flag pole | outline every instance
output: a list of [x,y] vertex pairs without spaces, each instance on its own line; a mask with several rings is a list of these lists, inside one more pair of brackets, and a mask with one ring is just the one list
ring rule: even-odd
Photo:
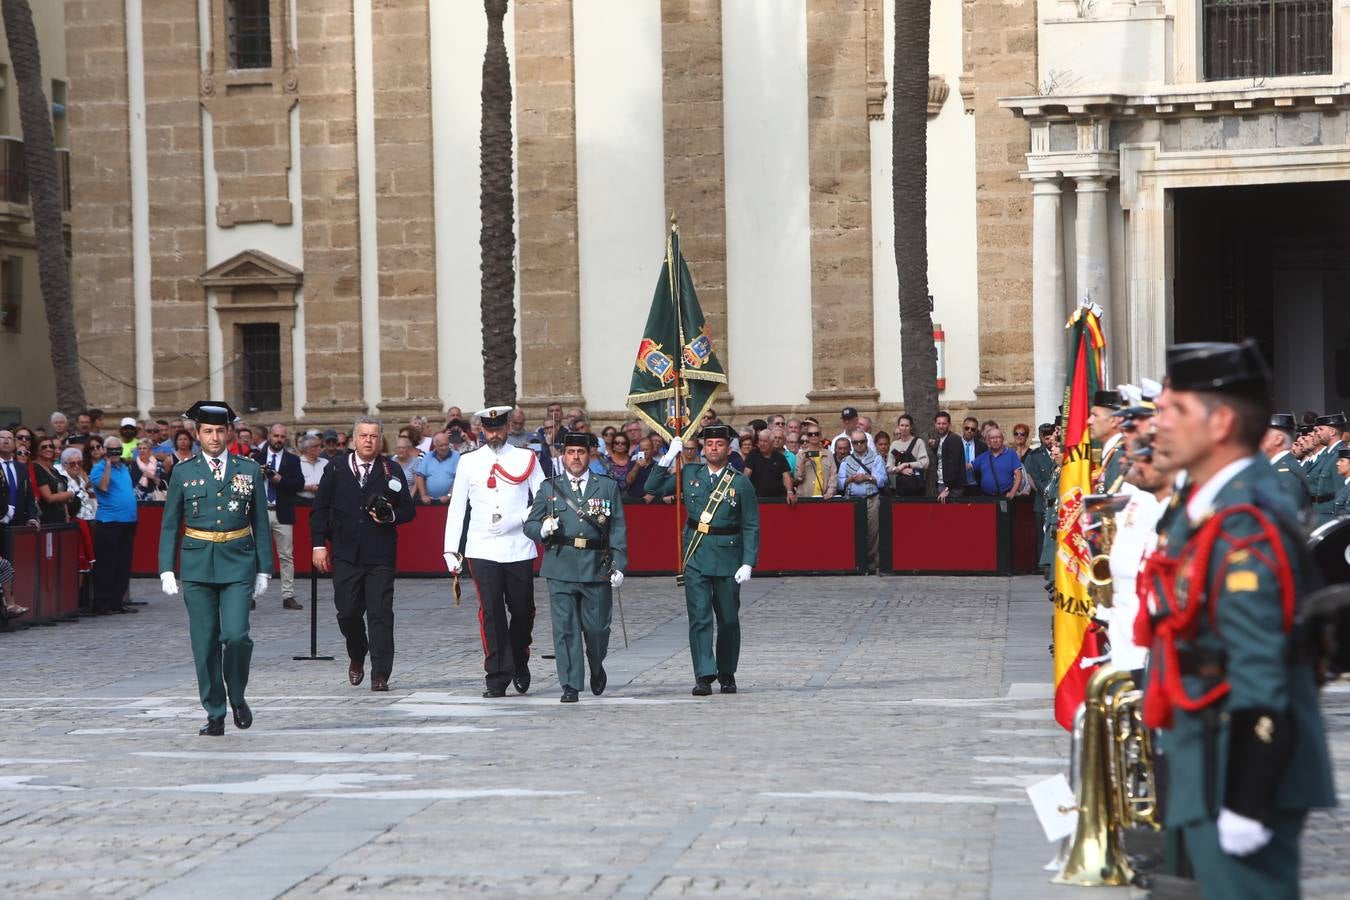
[[[679,280],[675,257],[678,228],[676,217],[672,212],[668,240],[667,263],[668,277],[679,342],[679,346],[675,350],[674,390],[675,434],[682,442],[684,437],[684,408],[681,396],[684,336],[678,292]],[[676,583],[682,586],[684,579],[683,524],[681,520],[682,490],[682,451],[675,456],[675,513],[677,564]]]

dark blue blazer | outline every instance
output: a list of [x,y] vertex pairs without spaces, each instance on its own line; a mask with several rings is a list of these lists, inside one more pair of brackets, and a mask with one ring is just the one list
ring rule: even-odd
[[[304,489],[304,480],[299,457],[284,448],[281,452],[280,464],[277,470],[281,477],[280,481],[274,485],[276,500],[275,506],[278,524],[291,525],[295,523],[295,504],[297,493]],[[271,448],[265,445],[253,453],[252,458],[261,466],[266,466],[272,454]]]
[[[332,558],[356,565],[395,565],[397,544],[396,526],[412,520],[416,512],[410,489],[397,462],[383,455],[377,456],[365,489],[361,487],[348,461],[349,451],[335,457],[323,471],[310,514],[313,548],[323,547],[326,540],[331,542]],[[395,524],[377,523],[361,511],[366,499],[381,491],[392,505],[395,513]],[[391,479],[400,482],[398,491],[389,487]]]

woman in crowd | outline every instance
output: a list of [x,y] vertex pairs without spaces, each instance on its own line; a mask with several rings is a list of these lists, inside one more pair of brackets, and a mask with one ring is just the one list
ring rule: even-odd
[[91,435],[84,441],[83,450],[83,469],[86,474],[91,471],[94,465],[104,458],[104,442],[102,437],[97,435]]
[[743,460],[749,456],[755,445],[755,434],[751,431],[747,430],[739,433],[738,440],[738,446],[740,455]]
[[310,434],[303,437],[300,442],[302,474],[305,486],[303,491],[299,492],[300,497],[312,500],[317,490],[323,472],[329,461],[322,454],[323,446],[321,438],[316,434]]
[[74,497],[74,493],[68,488],[68,479],[57,470],[57,453],[54,438],[41,438],[37,445],[33,471],[36,483],[40,522],[45,525],[54,524],[62,524],[68,521],[67,505]]
[[1018,423],[1013,426],[1012,437],[1012,441],[1010,447],[1024,463],[1027,454],[1031,448],[1029,442],[1029,435],[1030,431],[1029,426],[1024,423]]
[[167,487],[164,464],[153,455],[153,442],[148,438],[141,438],[137,443],[131,473],[135,479],[134,490],[136,502],[156,501],[164,500]]
[[628,434],[617,432],[610,440],[609,456],[610,470],[613,478],[619,482],[621,492],[627,490],[632,484],[630,473],[636,475],[637,469],[630,450]]
[[812,420],[808,420],[801,433],[801,443],[797,456],[797,462],[794,472],[794,481],[797,486],[799,498],[812,498],[831,499],[837,491],[837,466],[834,456],[823,449],[823,436],[820,425]]
[[179,429],[175,434],[171,465],[175,465],[192,458],[195,454],[192,433],[184,429]]
[[901,496],[922,496],[926,491],[926,478],[929,461],[928,449],[924,441],[913,434],[913,418],[908,414],[902,414],[897,420],[895,435],[890,445],[890,450],[885,459],[895,493]]
[[13,431],[16,448],[16,452],[21,449],[31,457],[34,453],[35,437],[33,430],[23,425],[19,425]]
[[881,493],[886,494],[892,493],[894,479],[889,467],[889,453],[891,446],[891,437],[889,433],[883,430],[874,435],[874,443],[875,451],[880,459],[887,465],[887,482],[881,489]]
[[610,455],[612,451],[615,438],[618,433],[617,429],[613,426],[606,426],[601,433],[601,439],[603,443],[601,450],[605,455]]
[[412,440],[410,432],[405,434],[406,429],[401,431],[396,443],[395,459],[403,471],[405,481],[409,484],[414,484],[421,457]]
[[96,514],[97,502],[94,490],[84,468],[84,453],[79,447],[69,447],[61,452],[58,469],[67,480],[68,486],[75,497],[68,504],[69,520],[75,522],[79,529],[78,569],[79,573],[79,606],[84,613],[91,611],[91,584],[90,577],[93,560],[93,521]]

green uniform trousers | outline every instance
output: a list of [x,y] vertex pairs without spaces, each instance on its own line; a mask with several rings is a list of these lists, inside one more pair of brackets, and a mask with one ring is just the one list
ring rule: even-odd
[[1299,897],[1299,838],[1306,812],[1277,812],[1271,824],[1273,838],[1264,848],[1248,856],[1240,857],[1226,854],[1219,844],[1216,822],[1211,819],[1183,827],[1187,853],[1192,865],[1193,877],[1200,884],[1202,896],[1208,900],[1294,900]]
[[613,600],[611,586],[607,583],[586,583],[548,579],[552,628],[556,667],[560,685],[580,691],[586,686],[584,664],[588,661],[592,675],[603,662],[607,654],[611,631]]
[[[692,661],[696,677],[711,677],[718,674],[734,675],[737,669],[741,640],[739,617],[739,588],[732,576],[711,576],[687,567],[684,574],[684,583],[689,624],[689,639]],[[714,656],[714,620],[716,624],[716,650]]]
[[191,642],[202,706],[210,718],[223,718],[227,711],[227,700],[236,706],[243,701],[248,678],[253,642],[249,636],[249,616],[253,585],[251,581],[220,584],[184,581],[182,590],[189,617]]

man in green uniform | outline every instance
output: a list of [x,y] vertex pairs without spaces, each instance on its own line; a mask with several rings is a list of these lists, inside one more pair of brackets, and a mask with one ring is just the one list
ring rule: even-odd
[[1050,447],[1054,440],[1055,426],[1049,422],[1039,425],[1039,445],[1027,453],[1023,461],[1023,467],[1031,482],[1034,512],[1040,527],[1037,542],[1037,555],[1039,559],[1044,539],[1046,504],[1045,506],[1045,493],[1055,470],[1055,464]]
[[1314,528],[1334,519],[1333,505],[1340,482],[1337,477],[1336,470],[1339,449],[1343,446],[1340,433],[1347,423],[1344,412],[1319,416],[1315,422],[1315,433],[1322,447],[1313,463],[1307,469],[1307,480],[1312,502]]
[[1094,487],[1096,493],[1115,493],[1119,488],[1125,455],[1123,443],[1124,435],[1120,427],[1122,418],[1114,414],[1123,406],[1120,392],[1112,390],[1098,390],[1094,394],[1090,411],[1089,429],[1093,443],[1101,448],[1101,464],[1094,473]]
[[590,433],[572,432],[564,435],[562,460],[565,472],[544,482],[536,494],[524,526],[526,536],[545,545],[541,573],[548,581],[555,656],[563,703],[576,703],[580,687],[584,686],[583,658],[589,663],[591,691],[597,696],[603,693],[608,680],[603,664],[608,648],[612,618],[613,590],[622,584],[627,563],[626,532],[621,490],[614,479],[589,471],[590,450],[598,440]]
[[[728,425],[710,424],[701,431],[705,463],[681,466],[682,499],[689,516],[683,534],[684,584],[688,616],[690,648],[696,680],[692,695],[708,697],[715,677],[722,693],[736,693],[735,675],[740,651],[739,587],[748,580],[757,561],[759,542],[759,512],[754,490],[749,480],[728,465],[729,450],[737,435]],[[683,443],[677,437],[648,480],[648,490],[660,497],[673,485],[675,474],[668,469],[680,451]],[[716,645],[714,653],[714,620],[716,624]]]
[[163,591],[171,596],[179,591],[174,571],[180,528],[184,529],[179,560],[201,702],[209,718],[200,735],[222,736],[227,698],[237,727],[246,730],[254,718],[244,698],[253,643],[249,636],[250,602],[266,590],[272,566],[272,547],[264,479],[258,464],[250,458],[227,453],[229,426],[236,416],[227,404],[218,401],[201,401],[185,414],[197,422],[201,453],[174,466],[165,503],[159,551],[159,567]]
[[1278,477],[1278,482],[1283,492],[1302,516],[1310,511],[1310,502],[1306,475],[1292,451],[1297,423],[1293,413],[1276,413],[1271,416],[1269,426],[1259,448],[1265,454]]
[[1334,786],[1312,664],[1290,652],[1290,633],[1306,577],[1298,551],[1302,536],[1293,505],[1285,498],[1274,471],[1256,453],[1269,421],[1269,369],[1252,341],[1241,344],[1185,344],[1168,350],[1168,385],[1158,406],[1156,450],[1169,464],[1185,468],[1190,482],[1179,497],[1178,513],[1160,526],[1159,545],[1141,574],[1148,592],[1151,653],[1144,706],[1145,724],[1162,729],[1159,746],[1167,761],[1165,818],[1168,828],[1179,829],[1203,896],[1210,898],[1295,898],[1298,894],[1298,840],[1309,809],[1336,805]]

